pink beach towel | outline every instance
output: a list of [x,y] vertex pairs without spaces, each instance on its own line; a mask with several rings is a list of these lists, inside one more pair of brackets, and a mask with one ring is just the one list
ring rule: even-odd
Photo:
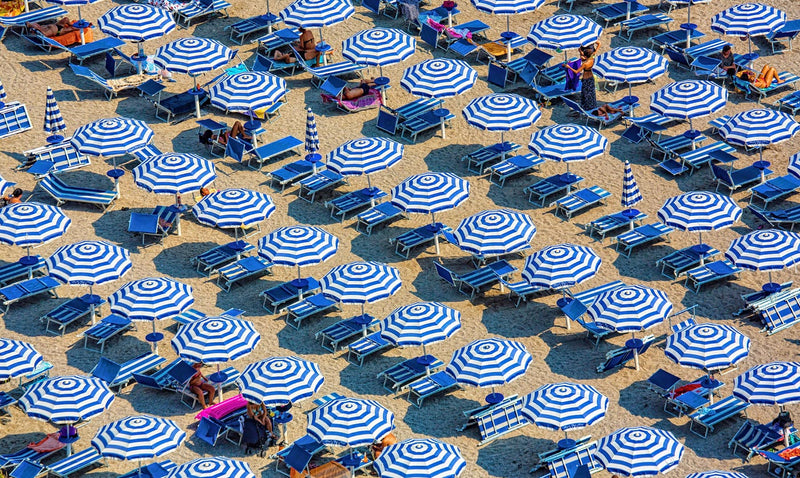
[[219,420],[235,411],[247,407],[247,401],[241,394],[228,398],[219,403],[200,411],[195,417],[198,421],[204,417],[213,418]]

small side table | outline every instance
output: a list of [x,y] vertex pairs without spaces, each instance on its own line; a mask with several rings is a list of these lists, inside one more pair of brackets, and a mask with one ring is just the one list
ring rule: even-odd
[[217,389],[218,401],[222,403],[223,397],[222,384],[228,379],[227,374],[222,371],[217,371],[208,376],[209,382]]
[[71,445],[79,439],[79,435],[75,427],[70,425],[66,425],[59,430],[59,434],[58,441],[61,443],[66,445],[66,452],[67,456],[71,456],[72,452]]
[[703,134],[698,130],[694,129],[691,129],[684,132],[683,136],[692,141],[692,150],[696,149],[695,140]]
[[158,342],[164,339],[164,334],[157,332],[152,332],[145,335],[145,340],[151,344],[151,348],[154,354],[158,352]]
[[576,441],[572,439],[566,438],[559,440],[556,445],[559,450],[566,450],[574,448],[576,445]]
[[442,138],[446,140],[445,125],[445,119],[450,113],[449,109],[444,108],[441,108],[433,110],[432,114],[440,119],[441,124],[441,128]]
[[385,90],[390,83],[390,79],[387,77],[381,76],[376,78],[375,78],[374,82],[376,86],[376,88],[380,91],[383,104],[386,105],[386,95]]
[[687,31],[687,35],[686,44],[685,48],[689,48],[691,45],[691,41],[695,31],[698,29],[698,25],[691,23],[684,23],[680,25],[680,29]]
[[496,392],[488,394],[485,398],[487,404],[492,405],[496,405],[504,400],[504,396],[500,393]]
[[773,294],[781,291],[782,289],[781,284],[772,282],[768,283],[767,283],[762,286],[762,291],[763,291],[768,294]]
[[122,197],[121,196],[119,188],[119,178],[125,175],[125,171],[119,168],[115,168],[107,171],[106,175],[114,180],[114,186],[118,196]]
[[315,50],[319,53],[322,60],[322,64],[325,65],[327,64],[327,54],[333,49],[330,45],[324,42],[320,42],[315,46]]
[[622,98],[622,102],[628,105],[629,106],[630,114],[631,117],[635,117],[634,113],[635,107],[638,103],[640,99],[636,96],[630,95]]
[[754,161],[753,166],[761,172],[761,182],[762,184],[765,180],[765,170],[772,164],[768,161],[764,160]]

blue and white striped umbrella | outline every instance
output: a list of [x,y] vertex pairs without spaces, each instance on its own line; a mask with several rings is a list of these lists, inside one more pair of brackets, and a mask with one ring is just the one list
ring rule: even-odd
[[398,270],[384,263],[376,262],[357,261],[337,266],[332,269],[324,276],[320,282],[323,294],[332,299],[342,303],[361,304],[363,316],[365,304],[375,302],[392,296],[401,288],[402,282]]
[[742,214],[742,210],[733,199],[727,196],[709,192],[694,191],[668,198],[658,212],[658,219],[672,227],[691,232],[701,232],[722,229],[730,226],[739,220]]
[[149,5],[137,4],[129,4],[114,7],[98,18],[98,26],[102,32],[121,40],[139,43],[164,36],[174,30],[176,26],[171,13],[164,9]]
[[470,0],[477,10],[487,13],[510,16],[511,15],[524,13],[533,11],[543,5],[544,0]]
[[438,302],[417,302],[396,309],[380,322],[381,337],[398,346],[425,346],[443,341],[459,330],[461,326],[461,313],[458,311]]
[[312,108],[307,108],[307,116],[305,138],[305,149],[306,153],[311,154],[317,153],[319,149],[319,140],[315,117],[311,109]]
[[458,447],[439,440],[427,438],[428,439],[409,439],[390,445],[383,450],[380,455],[373,463],[379,477],[384,478],[456,478],[465,470],[466,464]]
[[416,40],[406,33],[398,29],[388,28],[374,28],[358,32],[344,41],[342,45],[342,56],[353,63],[370,66],[379,66],[382,75],[382,67],[400,62],[412,56],[416,50]]
[[[794,154],[790,157],[789,162],[787,169],[787,172],[792,175],[799,179],[800,179],[800,152]],[[3,181],[0,177],[0,193],[2,193],[3,189],[2,183]]]
[[686,476],[686,478],[749,478],[744,473],[716,470],[704,472],[692,473]]
[[627,208],[631,208],[643,200],[642,196],[635,178],[629,161],[627,159],[625,162],[621,201],[621,205]]
[[786,23],[786,13],[774,7],[759,3],[745,3],[736,5],[717,14],[712,17],[711,30],[723,34],[739,36],[752,36],[765,35],[778,30]]
[[602,262],[600,258],[590,247],[566,243],[546,247],[532,254],[526,258],[525,266],[522,272],[522,277],[532,285],[552,289],[565,289],[581,283],[593,277],[597,272]]
[[115,396],[108,387],[106,382],[97,378],[79,375],[49,378],[31,385],[19,399],[18,404],[30,417],[51,422],[55,424],[73,424],[83,420],[87,420],[105,411],[114,400]]
[[437,98],[445,98],[459,95],[472,88],[477,80],[477,72],[463,60],[453,59],[438,58],[426,60],[406,68],[401,79],[401,86],[411,94],[422,97]]
[[532,126],[541,118],[541,113],[535,101],[515,94],[495,93],[473,99],[462,111],[462,115],[471,126],[481,129],[501,132],[501,143],[504,143],[504,132],[514,130],[522,129]]
[[245,368],[237,382],[243,396],[249,401],[255,403],[264,403],[269,406],[276,406],[299,402],[310,397],[316,393],[324,382],[324,378],[317,364],[297,357],[273,357],[268,359],[250,364]]
[[625,476],[653,476],[661,473],[665,473],[677,467],[684,453],[684,446],[669,431],[648,427],[628,427],[622,428],[600,440],[594,456],[608,472]]
[[497,338],[488,338],[474,341],[456,350],[446,368],[446,372],[452,376],[460,383],[482,388],[499,386],[509,383],[525,374],[533,358],[522,343],[510,340]]
[[249,465],[244,462],[225,457],[207,457],[193,460],[179,465],[171,471],[166,478],[217,478],[221,477],[230,478],[256,478]]
[[605,417],[609,404],[609,399],[589,385],[566,382],[543,385],[523,398],[521,414],[530,421],[540,427],[552,430],[563,430],[566,435],[567,430],[587,427],[599,421]]
[[186,433],[173,421],[169,419],[143,415],[127,417],[102,426],[91,440],[91,444],[101,456],[123,460],[141,460],[161,456],[178,448],[186,440]]
[[673,307],[666,293],[660,290],[639,285],[632,285],[599,294],[587,311],[598,327],[619,332],[635,332],[645,330],[661,323],[672,313]]
[[748,356],[751,342],[749,338],[734,327],[728,325],[712,323],[699,323],[683,329],[667,337],[664,354],[679,365],[707,371],[721,370],[736,364]]
[[250,321],[221,316],[219,317],[209,317],[195,321],[180,328],[171,341],[171,345],[177,354],[188,361],[209,364],[217,364],[238,359],[252,352],[262,338]]
[[789,115],[781,111],[766,109],[754,109],[738,113],[731,117],[729,121],[719,128],[719,134],[729,143],[750,148],[757,147],[761,149],[768,145],[783,142],[793,137],[800,129],[800,125]]
[[61,113],[53,92],[49,86],[47,89],[44,120],[43,127],[44,132],[49,134],[48,141],[51,142],[59,142],[63,140],[63,136],[61,133],[66,130],[66,124]]
[[16,185],[16,183],[8,181],[1,177],[0,178],[0,195],[5,195],[7,189],[11,188]]
[[365,137],[359,139],[348,141],[339,146],[328,154],[327,168],[346,176],[366,174],[369,182],[369,175],[391,167],[403,158],[404,146],[390,139],[378,137]]
[[713,82],[705,80],[684,80],[671,83],[661,88],[651,95],[650,107],[652,111],[666,117],[678,119],[688,120],[709,115],[721,109],[726,105],[728,98],[728,92],[726,88]]
[[150,144],[154,137],[154,133],[147,124],[142,121],[123,117],[101,119],[81,126],[72,135],[71,142],[75,149],[84,154],[96,156],[113,157],[124,155],[142,148]]
[[557,50],[564,50],[576,48],[596,42],[599,38],[603,31],[602,27],[590,19],[584,16],[563,14],[550,17],[536,23],[532,26],[527,38],[538,48]]
[[211,104],[228,112],[247,113],[270,106],[278,102],[287,92],[285,80],[269,73],[263,72],[252,72],[248,71],[227,76],[212,86],[209,91]]
[[772,282],[771,271],[796,266],[800,261],[800,234],[793,232],[773,229],[752,232],[748,234],[737,238],[732,241],[725,256],[739,267],[752,270],[769,271],[770,284]]
[[59,207],[35,202],[10,204],[0,209],[0,243],[30,248],[32,246],[42,244],[62,236],[70,226],[72,222],[70,218],[63,213]]
[[469,197],[470,186],[468,181],[452,173],[442,172],[438,173],[430,172],[410,176],[392,189],[392,203],[407,212],[430,214],[455,208]]
[[380,440],[394,429],[394,414],[375,401],[355,398],[341,398],[330,401],[326,404],[311,411],[308,415],[307,433],[324,444],[352,447],[365,445],[369,445]]
[[0,338],[0,380],[4,381],[17,376],[29,373],[34,370],[42,363],[43,359],[42,355],[29,343],[10,339]]
[[194,303],[193,287],[166,277],[159,278],[146,278],[129,282],[113,293],[108,299],[111,311],[132,320],[149,321],[168,319],[180,314]]
[[790,404],[800,402],[800,362],[772,362],[751,368],[734,379],[733,395],[752,404],[771,405],[778,405],[782,406]]
[[532,134],[528,148],[537,155],[545,159],[567,163],[577,161],[584,161],[602,155],[608,147],[608,140],[596,129],[586,126],[571,124],[557,124],[542,129]]
[[627,46],[613,49],[600,54],[595,58],[594,69],[597,74],[607,81],[628,83],[630,93],[632,83],[639,83],[652,80],[667,73],[669,63],[666,58],[649,49],[640,47]]
[[234,52],[229,48],[218,41],[206,38],[194,37],[186,37],[167,43],[156,50],[153,61],[159,67],[168,69],[172,72],[183,73],[195,77],[203,73],[215,70],[224,66],[228,63]]
[[263,193],[246,189],[234,188],[219,191],[209,194],[200,202],[195,205],[192,210],[197,219],[200,223],[214,227],[227,228],[239,228],[252,225],[263,221],[270,217],[275,210],[275,206],[269,196]]
[[83,241],[61,247],[45,260],[49,275],[69,284],[80,285],[90,285],[101,284],[120,279],[132,268],[130,254],[128,250],[105,241]]
[[133,170],[134,181],[136,185],[150,192],[162,194],[183,194],[201,189],[216,179],[216,173],[214,163],[198,155],[191,153],[164,153],[152,157],[136,166]]
[[297,0],[280,12],[280,16],[285,24],[294,27],[315,28],[319,28],[332,25],[343,21],[350,17],[355,11],[349,0]]
[[1,80],[0,83],[0,104],[4,103],[7,98],[7,95]]
[[297,225],[279,228],[262,237],[258,243],[258,254],[275,264],[287,266],[296,266],[298,270],[298,278],[300,278],[300,266],[317,264],[326,261],[337,252],[339,244],[339,238],[318,227]]
[[507,209],[499,209],[483,211],[463,219],[454,232],[459,247],[469,253],[484,256],[500,255],[528,249],[537,231],[532,219],[527,214]]

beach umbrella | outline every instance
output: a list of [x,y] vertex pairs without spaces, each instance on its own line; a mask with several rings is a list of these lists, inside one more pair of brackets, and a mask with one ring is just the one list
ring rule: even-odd
[[381,337],[399,347],[408,346],[423,346],[423,355],[417,358],[417,362],[424,366],[428,371],[428,366],[436,360],[433,356],[427,354],[426,346],[443,341],[459,330],[461,326],[461,312],[437,302],[418,302],[397,308],[380,322]]
[[[91,27],[90,23],[83,19],[80,8],[83,5],[87,5],[99,2],[101,0],[46,0],[49,3],[65,6],[77,6],[78,19],[72,26],[80,31],[81,44],[85,45],[85,38],[84,29]],[[25,0],[25,12],[29,11],[28,0]]]
[[339,238],[320,228],[313,226],[297,226],[280,227],[258,240],[258,254],[275,264],[293,267],[297,267],[298,278],[293,282],[302,295],[302,289],[308,282],[301,277],[301,266],[317,264],[326,261],[337,252],[339,244]]
[[[247,71],[226,76],[210,88],[209,93],[211,104],[227,112],[237,112],[248,115],[252,118],[244,125],[247,130],[253,131],[258,129],[260,125],[254,115],[256,110],[266,108],[276,103],[287,94],[287,89],[285,80],[267,72]],[[255,135],[252,136],[255,142]]]
[[506,17],[506,31],[501,33],[501,39],[507,44],[507,56],[506,61],[511,61],[511,41],[519,35],[512,31],[510,25],[510,16],[513,15],[531,12],[543,5],[544,0],[471,0],[476,9],[483,12],[498,15],[502,15]]
[[344,176],[355,176],[363,174],[367,176],[369,194],[372,198],[372,206],[375,206],[375,197],[381,191],[371,186],[370,174],[389,168],[401,160],[404,153],[404,145],[386,138],[376,137],[365,137],[359,139],[348,141],[339,146],[328,154],[327,168]]
[[684,134],[693,139],[700,134],[693,127],[693,119],[709,115],[721,109],[726,105],[728,98],[728,92],[726,88],[713,82],[705,80],[684,80],[671,83],[661,88],[651,95],[650,107],[652,111],[666,117],[689,121],[690,129]]
[[307,154],[315,154],[319,149],[319,139],[315,117],[310,107],[307,110],[307,114],[305,138],[305,150]]
[[752,53],[752,46],[750,38],[754,36],[766,35],[783,27],[786,22],[786,13],[774,7],[759,3],[742,3],[729,8],[717,14],[712,17],[711,29],[716,32],[728,35],[734,35],[748,38],[748,52]]
[[520,413],[530,421],[540,427],[552,430],[563,430],[567,439],[568,430],[584,428],[597,422],[605,417],[610,400],[599,392],[593,386],[566,382],[547,384],[542,386],[524,397]]
[[566,50],[592,44],[598,40],[603,31],[602,27],[585,16],[564,14],[552,16],[533,24],[527,37],[537,48],[555,50],[560,53],[564,49],[564,59],[567,60]]
[[674,436],[671,432],[651,427],[625,427],[601,439],[594,456],[608,472],[624,476],[651,476],[667,472],[677,467],[683,455],[684,447]]
[[686,476],[686,478],[748,478],[748,476],[742,473],[736,472],[714,470],[705,472],[692,473]]
[[[616,48],[602,53],[595,58],[594,69],[597,74],[606,81],[622,83],[628,83],[629,91],[629,96],[632,96],[632,84],[650,81],[666,73],[669,65],[666,58],[647,48],[629,46]],[[630,101],[631,106],[636,102]]]
[[249,364],[236,382],[244,398],[253,403],[264,403],[269,406],[281,406],[290,403],[296,403],[308,398],[315,394],[324,382],[324,378],[317,364],[297,357],[270,357],[272,358]]
[[621,201],[621,205],[626,208],[622,213],[625,216],[631,220],[631,230],[633,227],[632,219],[636,217],[640,212],[632,207],[643,200],[642,196],[635,178],[629,161],[625,160]]
[[504,140],[504,132],[522,129],[532,126],[541,118],[541,113],[535,101],[515,94],[496,93],[473,99],[462,111],[463,118],[472,126],[484,130],[501,131],[501,141],[499,146],[503,152],[503,159],[508,148]]
[[142,74],[142,65],[147,60],[142,47],[145,41],[161,37],[171,32],[176,26],[172,13],[165,9],[150,5],[136,4],[130,4],[114,7],[98,18],[98,25],[101,31],[120,40],[129,41],[137,44],[138,53],[132,57],[136,62],[137,73]]
[[0,380],[5,381],[17,376],[29,373],[36,369],[43,361],[42,355],[29,343],[10,339],[0,338]]
[[[296,0],[280,12],[280,17],[286,25],[294,27],[313,28],[319,28],[320,41],[317,45],[317,51],[324,53],[331,49],[324,43],[322,28],[342,22],[352,16],[355,11],[349,0]],[[323,55],[323,64],[325,61],[325,55]]]
[[46,140],[49,144],[59,143],[65,139],[61,133],[66,130],[66,124],[61,113],[52,89],[48,86],[47,90],[43,128],[44,132],[49,134]]
[[143,415],[129,416],[102,426],[91,440],[91,446],[95,448],[101,456],[111,458],[123,460],[137,460],[139,469],[141,470],[142,460],[161,456],[178,448],[186,440],[186,433],[173,421],[169,419]]
[[161,194],[175,194],[177,207],[180,195],[201,189],[216,179],[216,173],[214,163],[198,155],[191,153],[164,153],[152,157],[136,166],[133,170],[134,181],[136,185],[150,192]]
[[196,118],[200,118],[200,95],[205,93],[197,87],[197,79],[201,74],[221,68],[227,64],[235,55],[235,51],[230,49],[218,41],[206,38],[192,37],[186,37],[167,43],[156,50],[153,61],[157,66],[175,72],[189,75],[194,81],[195,105]]
[[509,383],[525,374],[533,358],[522,343],[510,340],[497,338],[488,338],[474,341],[456,350],[446,368],[446,372],[453,377],[460,383],[482,388],[491,387],[491,392],[486,398],[487,403],[492,404],[500,403],[504,398],[502,394],[495,392],[495,387]]
[[387,446],[373,463],[379,477],[384,478],[457,478],[466,467],[466,462],[463,458],[458,447],[436,439],[409,439]]
[[118,314],[131,320],[140,321],[150,321],[152,325],[152,333],[147,335],[145,339],[153,344],[153,352],[157,354],[157,343],[163,339],[163,334],[156,332],[155,321],[173,318],[183,312],[194,303],[193,287],[166,277],[159,278],[146,278],[129,282],[113,293],[108,299],[112,313]]
[[373,400],[350,398],[337,398],[309,412],[308,417],[307,433],[320,442],[324,444],[352,447],[370,445],[384,437],[394,429],[394,414]]
[[463,219],[453,234],[460,248],[472,254],[483,256],[501,255],[525,250],[530,248],[530,244],[536,233],[536,227],[528,214],[505,209],[483,211]]
[[532,254],[526,258],[525,266],[522,272],[522,277],[532,285],[545,288],[556,289],[566,289],[579,284],[593,277],[597,273],[602,261],[590,247],[565,243],[556,245],[548,246]]
[[16,183],[12,182],[6,180],[0,176],[0,195],[5,195],[6,190],[16,185]]
[[772,271],[795,266],[800,262],[800,234],[793,232],[774,229],[755,231],[735,239],[731,243],[725,256],[739,267],[752,270],[764,270],[769,272],[769,282],[762,287],[764,291],[770,293],[780,291],[781,285],[772,281]]
[[256,478],[249,465],[244,462],[225,457],[209,457],[205,458],[199,458],[179,465],[170,471],[167,478],[216,478],[220,477],[231,478]]
[[195,216],[200,223],[214,227],[227,228],[233,228],[237,239],[239,227],[243,229],[248,226],[259,223],[270,217],[275,210],[275,206],[269,196],[261,192],[238,188],[232,188],[219,191],[209,194],[200,202],[195,205],[192,210]]
[[373,318],[365,316],[365,304],[379,301],[394,295],[400,288],[402,284],[398,270],[386,264],[378,262],[357,261],[334,267],[323,277],[320,283],[323,294],[333,300],[343,303],[361,304],[361,315],[367,323]]
[[108,157],[113,158],[124,155],[145,147],[151,143],[154,137],[154,133],[147,124],[142,121],[124,117],[115,117],[97,120],[79,127],[73,134],[71,140],[72,146],[81,153],[88,155]]
[[735,378],[734,382],[733,395],[752,404],[769,405],[779,405],[783,412],[785,405],[800,402],[800,362],[773,362],[753,367]]
[[[7,95],[3,86],[2,81],[0,81],[0,107],[4,106],[5,104],[5,100],[7,99]],[[27,7],[26,5],[26,9],[27,11]]]
[[406,33],[398,29],[390,28],[373,28],[361,31],[343,41],[342,46],[342,56],[353,63],[370,66],[379,66],[380,77],[383,77],[382,67],[401,62],[407,59],[416,52],[416,40]]
[[36,260],[30,256],[30,249],[34,246],[43,244],[60,237],[65,233],[72,223],[71,219],[63,213],[59,207],[35,202],[10,204],[0,209],[0,243],[25,247],[27,257],[21,263],[29,265],[35,264]]
[[[789,162],[787,169],[787,172],[800,179],[800,152],[794,154],[790,157]],[[0,179],[0,192],[1,194],[4,188],[2,185],[2,179]]]
[[586,126],[571,124],[557,124],[542,129],[532,134],[528,147],[535,154],[542,158],[560,162],[565,162],[567,166],[567,175],[570,175],[570,162],[590,160],[603,154],[608,147],[608,140],[596,129]]
[[792,138],[800,129],[800,125],[789,115],[780,111],[768,109],[754,109],[738,113],[731,117],[719,130],[719,134],[729,143],[747,148],[759,148],[759,162],[753,165],[762,170],[762,182],[764,178],[764,171],[770,164],[763,161],[763,148],[772,144],[776,144]]

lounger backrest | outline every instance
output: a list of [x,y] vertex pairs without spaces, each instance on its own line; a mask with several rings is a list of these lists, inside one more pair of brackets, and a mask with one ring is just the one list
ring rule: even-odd
[[108,82],[102,77],[98,75],[94,72],[88,68],[77,64],[69,63],[69,65],[73,72],[76,76],[80,76],[92,81],[101,85],[105,88],[109,88]]
[[448,269],[439,263],[434,261],[434,265],[438,276],[443,280],[455,287],[456,286],[455,281],[455,277],[453,273]]
[[389,133],[395,136],[399,120],[398,116],[388,111],[383,108],[380,108],[378,114],[376,126],[379,129]]
[[372,12],[376,14],[380,14],[380,4],[382,0],[362,0],[362,6],[366,8]]
[[201,440],[213,446],[215,446],[218,437],[222,429],[222,425],[217,421],[209,417],[203,416],[198,424],[195,436]]
[[711,167],[714,178],[728,185],[734,185],[734,182],[729,171],[724,168],[714,164],[712,164]]
[[494,63],[490,63],[489,65],[487,81],[491,84],[504,88],[506,84],[508,72],[506,68],[501,67],[501,66]]
[[245,157],[246,148],[246,144],[242,141],[237,138],[229,137],[226,148],[225,155],[234,159],[239,162],[243,162]]
[[25,131],[31,128],[31,124],[28,116],[27,107],[23,104],[16,104],[0,110],[0,138]]
[[434,50],[438,47],[439,32],[425,22],[421,25],[420,38]]
[[98,363],[91,372],[92,376],[100,379],[108,383],[113,382],[121,368],[121,366],[111,360],[104,357],[101,357]]
[[685,66],[689,66],[689,63],[687,62],[685,54],[681,51],[675,48],[671,44],[665,47],[664,51],[672,61]]
[[583,115],[585,112],[580,106],[579,104],[566,97],[562,97],[563,102],[571,109]]

